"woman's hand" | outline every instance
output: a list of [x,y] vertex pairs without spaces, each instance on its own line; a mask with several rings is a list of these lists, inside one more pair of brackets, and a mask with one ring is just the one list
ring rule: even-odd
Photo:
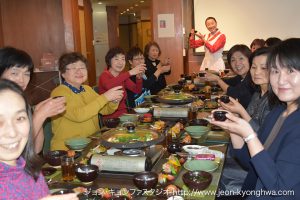
[[229,97],[230,101],[229,103],[224,103],[221,101],[219,101],[219,102],[223,109],[224,108],[226,110],[231,111],[229,112],[235,113],[241,115],[245,110],[244,108],[238,101],[231,97]]
[[141,64],[133,68],[129,71],[129,73],[131,76],[139,74],[141,74],[145,73],[146,69],[146,65],[145,64]]
[[203,78],[207,81],[217,81],[221,78],[220,77],[216,75],[209,72],[205,72],[206,74],[205,73],[205,78]]
[[[248,122],[243,119],[236,116],[232,113],[228,112],[226,115],[227,118],[226,121],[216,121],[213,117],[212,120],[209,122],[212,124],[219,126],[224,129],[230,132],[240,136],[240,137],[244,138],[248,136],[253,133],[254,133],[254,131]],[[213,112],[217,110],[212,111]]]
[[51,195],[50,197],[50,195],[39,200],[79,200],[79,198],[78,198],[76,193],[69,193],[71,194],[57,195]]
[[61,113],[64,112],[66,107],[65,106],[66,102],[65,97],[61,96],[62,97],[52,97],[45,100],[36,105],[36,106],[34,110],[34,114],[44,118],[45,119],[49,117],[51,117]]
[[113,88],[112,88],[104,93],[103,95],[107,98],[108,101],[115,101],[119,102],[123,97],[124,90],[123,92],[122,87],[123,86],[117,86]]

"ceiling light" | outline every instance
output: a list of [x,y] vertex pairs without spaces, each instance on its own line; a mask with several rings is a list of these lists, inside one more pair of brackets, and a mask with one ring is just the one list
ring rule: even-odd
[[143,2],[145,1],[141,0],[140,3],[145,3]]
[[126,10],[129,11],[129,9]]
[[136,4],[134,5],[137,7],[140,5]]
[[97,4],[101,5],[103,3],[99,1],[98,2]]

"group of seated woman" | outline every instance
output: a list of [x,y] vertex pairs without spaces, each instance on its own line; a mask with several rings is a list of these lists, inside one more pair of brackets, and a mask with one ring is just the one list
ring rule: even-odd
[[[87,136],[99,130],[98,116],[99,112],[106,117],[117,117],[125,113],[127,108],[126,101],[127,91],[140,94],[144,92],[156,95],[158,87],[162,88],[166,86],[164,75],[170,73],[170,63],[161,63],[158,59],[161,50],[156,43],[151,43],[145,48],[144,55],[139,48],[132,48],[126,55],[121,48],[110,48],[105,58],[108,67],[99,78],[99,95],[90,86],[83,84],[87,79],[87,60],[80,53],[68,53],[61,56],[59,60],[59,69],[64,82],[51,92],[51,97],[32,108],[34,115],[31,119],[31,111],[22,92],[28,85],[33,67],[32,60],[26,52],[10,47],[0,48],[0,71],[2,79],[10,79],[0,81],[0,146],[0,198],[14,197],[14,199],[26,199],[27,197],[55,199],[56,197],[46,197],[49,191],[40,172],[40,163],[35,154],[40,151],[43,141],[42,124],[47,117],[51,117],[54,136],[51,142],[51,149],[65,149],[64,140],[78,136]],[[224,91],[231,96],[229,104],[221,103],[222,109],[227,110],[227,120],[223,122],[216,121],[212,119],[211,123],[229,131],[232,143],[231,148],[232,155],[237,158],[246,171],[247,176],[242,178],[243,186],[242,191],[276,191],[271,194],[248,195],[248,199],[298,199],[300,188],[300,137],[299,133],[300,123],[299,103],[300,95],[300,39],[288,39],[271,48],[262,48],[255,51],[251,54],[249,48],[242,45],[235,45],[228,53],[228,60],[237,77],[225,81],[208,72],[205,78],[217,82]],[[74,195],[61,196],[56,199],[77,199]],[[126,57],[131,66],[130,70],[124,72]],[[292,191],[294,195],[284,196],[278,191]],[[139,96],[133,96],[129,97],[135,99],[133,106],[139,104]],[[237,95],[230,95],[231,90]],[[37,186],[41,190],[34,190]]]

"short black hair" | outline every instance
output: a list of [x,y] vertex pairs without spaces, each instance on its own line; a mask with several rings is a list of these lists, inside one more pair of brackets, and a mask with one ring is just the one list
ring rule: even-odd
[[265,46],[267,47],[271,47],[276,45],[280,43],[282,40],[276,37],[269,37],[271,38],[267,38],[265,42]]
[[[281,67],[295,70],[300,71],[300,38],[291,38],[286,40],[285,40],[276,45],[272,47],[270,55],[268,56],[267,65],[269,69],[273,68],[278,69],[278,63]],[[276,95],[272,92],[271,100],[274,101],[276,100]],[[297,101],[299,107],[300,103],[300,96]]]
[[143,55],[143,54],[142,50],[138,47],[134,46],[136,47],[131,48],[127,53],[126,58],[128,61],[133,59],[134,56]]
[[34,66],[32,59],[29,54],[22,50],[14,48],[15,47],[4,47],[0,49],[0,76],[8,69],[14,67],[21,68],[25,68],[27,67],[31,75],[32,75]]
[[235,46],[231,47],[227,54],[227,61],[230,67],[231,68],[232,68],[231,63],[231,59],[232,55],[236,52],[240,52],[249,59],[251,54],[251,51],[248,46],[247,46],[243,44],[236,44],[238,45],[233,45]]
[[28,116],[30,124],[30,128],[29,133],[28,140],[24,149],[21,155],[25,160],[26,164],[24,169],[27,174],[33,177],[36,182],[39,176],[42,163],[41,159],[37,156],[34,150],[34,144],[32,120],[32,116],[31,109],[25,97],[22,89],[15,83],[11,81],[5,79],[1,79],[0,82],[0,93],[8,90],[13,92],[21,96],[25,103],[27,116]]
[[205,20],[205,25],[207,21],[212,19],[213,20],[217,23],[217,20],[213,17],[207,17]]
[[80,53],[76,52],[72,52],[70,53],[66,53],[60,56],[59,61],[59,70],[62,74],[66,72],[66,66],[70,64],[75,63],[78,61],[82,61],[86,66],[87,67],[88,67],[88,63],[86,58]]
[[105,61],[107,65],[107,68],[110,68],[111,66],[111,59],[116,56],[116,55],[121,54],[125,56],[125,51],[120,47],[116,47],[109,49],[109,50],[106,55],[105,57]]

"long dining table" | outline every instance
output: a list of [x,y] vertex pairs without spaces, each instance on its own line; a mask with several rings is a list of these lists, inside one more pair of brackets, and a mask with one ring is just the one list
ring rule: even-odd
[[[61,169],[60,168],[53,174],[46,177],[50,191],[54,192],[60,189],[72,189],[78,187],[83,187],[88,189],[88,194],[80,195],[80,199],[103,199],[93,192],[98,188],[106,188],[113,189],[110,191],[117,191],[122,188],[125,188],[131,192],[133,199],[144,200],[166,199],[166,197],[162,197],[154,194],[151,195],[140,192],[134,184],[133,181],[133,173],[105,172],[100,172],[95,181],[91,184],[87,185],[81,182],[76,178],[71,182],[63,182],[61,176]],[[202,140],[200,144],[197,140],[193,139],[191,143],[210,147],[208,148],[222,152],[224,156],[219,160],[218,167],[215,171],[212,172],[212,181],[208,188],[204,190],[195,192],[191,191],[183,182],[182,175],[188,171],[182,165],[179,171],[172,183],[180,188],[180,192],[179,196],[181,196],[185,199],[197,199],[214,200],[218,192],[218,188],[223,169],[229,141],[229,134],[221,130],[211,130],[208,134],[207,138],[204,143]],[[101,135],[108,129],[104,126],[100,131],[90,136],[92,142],[81,152],[81,156],[75,160],[79,162],[83,159],[88,159],[91,154],[91,149],[100,144],[102,139]],[[163,152],[158,160],[150,170],[159,174],[162,170],[162,165],[167,162],[167,159],[170,154],[166,149],[166,142],[164,141],[159,144],[148,148],[161,148]],[[199,109],[196,118],[202,117],[203,112],[210,112],[204,109]],[[49,164],[45,164],[46,167]]]

